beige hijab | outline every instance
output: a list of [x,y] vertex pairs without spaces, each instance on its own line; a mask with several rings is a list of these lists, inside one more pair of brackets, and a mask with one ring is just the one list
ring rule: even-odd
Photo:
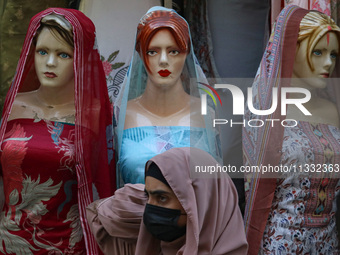
[[104,254],[117,255],[130,255],[135,254],[136,243],[145,206],[147,199],[144,192],[144,184],[127,184],[122,188],[117,190],[114,196],[105,199],[99,200],[89,205],[86,210],[88,221],[92,232],[99,246]]
[[147,167],[153,161],[159,168],[183,207],[187,214],[187,227],[186,236],[172,242],[162,242],[156,239],[148,232],[142,223],[137,242],[136,254],[141,255],[147,255],[162,254],[167,255],[182,254],[186,255],[203,254],[215,255],[230,254],[247,254],[247,243],[244,230],[243,220],[238,205],[238,198],[236,190],[229,176],[205,178],[190,179],[190,171],[194,171],[195,166],[215,166],[218,164],[214,158],[204,151],[194,148],[174,148],[152,158],[147,164]]
[[128,184],[116,191],[114,196],[91,204],[87,209],[87,218],[92,231],[98,243],[104,254],[121,255],[170,255],[181,254],[188,255],[205,254],[214,255],[233,254],[247,254],[247,243],[245,235],[243,220],[238,205],[238,199],[236,190],[228,175],[220,178],[215,177],[194,179],[190,179],[190,170],[194,171],[195,166],[216,166],[217,161],[207,153],[201,150],[193,148],[175,148],[156,156],[146,163],[146,168],[152,162],[156,163],[185,210],[187,214],[187,230],[186,235],[172,242],[162,242],[154,238],[146,229],[142,221],[145,206],[147,199],[144,193],[144,184]]

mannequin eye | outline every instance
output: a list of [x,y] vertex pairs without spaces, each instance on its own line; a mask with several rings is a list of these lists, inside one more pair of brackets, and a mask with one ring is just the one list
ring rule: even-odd
[[168,53],[171,55],[178,55],[180,52],[177,50],[172,50]]
[[333,51],[330,55],[330,56],[332,59],[336,59],[338,57],[338,53],[334,52]]
[[59,55],[60,57],[65,59],[70,58],[72,57],[68,54],[66,53],[60,53]]
[[148,52],[147,50],[147,55],[152,56],[154,56],[158,53],[157,52],[153,50],[149,50]]
[[42,55],[47,55],[47,52],[44,50],[37,50],[37,52],[38,54],[44,56]]
[[321,50],[315,50],[311,53],[316,56],[321,56],[322,54]]

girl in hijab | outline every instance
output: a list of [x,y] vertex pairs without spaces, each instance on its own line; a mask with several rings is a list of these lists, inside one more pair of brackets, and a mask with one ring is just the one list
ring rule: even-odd
[[[282,166],[289,170],[279,174],[263,175],[259,171],[246,181],[249,189],[245,215],[245,222],[250,254],[339,254],[335,220],[336,198],[340,186],[338,177],[340,158],[339,101],[339,85],[335,86],[329,78],[336,67],[337,58],[339,54],[340,30],[331,18],[317,11],[310,11],[294,6],[288,6],[282,10],[268,44],[252,88],[254,109],[266,110],[271,108],[273,91],[277,89],[279,99],[283,89],[290,89],[302,88],[312,96],[303,106],[311,115],[302,114],[301,108],[291,104],[283,108],[279,105],[277,110],[269,116],[258,116],[248,110],[246,120],[257,119],[266,124],[259,127],[245,127],[243,135],[243,147],[246,166]],[[286,117],[287,121],[276,122],[274,126],[264,119],[275,119],[281,121]],[[301,100],[301,96],[291,92],[289,99]],[[287,116],[282,116],[281,111],[287,112]]]
[[118,162],[117,180],[119,188],[125,183],[144,183],[144,162],[158,154],[175,147],[195,147],[200,148],[208,152],[220,162],[220,145],[216,131],[213,127],[214,107],[208,104],[206,115],[201,115],[201,104],[199,88],[207,90],[207,81],[193,53],[188,24],[184,19],[173,10],[161,7],[153,7],[142,17],[138,26],[134,54],[128,72],[115,103],[115,116],[117,120],[116,134],[117,138]]
[[105,254],[145,254],[149,255],[158,254],[170,255],[181,254],[189,255],[196,254],[247,254],[247,244],[244,231],[242,216],[238,206],[237,192],[230,178],[226,176],[210,175],[205,177],[202,172],[201,178],[191,178],[190,176],[197,166],[205,167],[218,165],[217,161],[208,153],[196,148],[184,148],[174,148],[154,157],[146,163],[145,186],[141,184],[128,184],[116,191],[115,195],[102,201],[91,204],[87,212],[89,222],[96,239]]
[[31,19],[13,83],[7,95],[0,130],[0,146],[1,172],[4,182],[5,203],[0,216],[0,254],[98,254],[98,250],[85,217],[85,207],[93,201],[93,191],[97,191],[101,197],[110,196],[113,192],[112,174],[109,165],[113,157],[112,145],[111,124],[111,113],[104,72],[96,46],[94,24],[80,11],[57,8],[50,8],[38,14]]

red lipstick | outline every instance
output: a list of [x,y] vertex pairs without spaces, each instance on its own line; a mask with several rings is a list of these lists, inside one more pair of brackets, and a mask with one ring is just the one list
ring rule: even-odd
[[161,70],[158,72],[160,76],[165,77],[169,76],[171,73],[169,70],[165,69],[163,70]]
[[58,76],[55,74],[56,73],[51,72],[46,72],[44,73],[47,78],[54,78]]

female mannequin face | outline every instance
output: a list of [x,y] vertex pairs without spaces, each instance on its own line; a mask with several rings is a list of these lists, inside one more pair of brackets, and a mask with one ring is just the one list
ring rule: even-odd
[[338,39],[335,33],[329,32],[322,37],[315,46],[312,52],[311,58],[311,62],[315,70],[312,70],[308,64],[306,53],[308,52],[307,47],[308,40],[303,40],[297,47],[294,65],[292,78],[308,78],[305,80],[301,80],[296,84],[300,84],[297,86],[303,87],[308,89],[325,88],[327,81],[326,79],[331,75],[335,67],[336,61],[339,51],[339,44]]
[[37,75],[41,85],[42,86],[53,88],[74,88],[74,81],[73,58],[73,48],[69,45],[58,35],[51,32],[48,28],[44,27],[38,37],[36,45],[35,58],[35,67]]
[[[147,203],[153,205],[163,207],[170,209],[174,209],[179,210],[183,213],[185,213],[185,212],[177,197],[171,189],[171,188],[162,182],[150,176],[147,176],[145,180],[145,191],[148,197],[148,199]],[[178,226],[181,227],[186,225],[187,217],[186,215],[181,215],[179,218],[178,222]]]
[[181,51],[176,42],[170,31],[166,29],[162,29],[155,33],[150,42],[147,52],[146,52],[149,63],[150,73],[148,70],[148,80],[157,86],[166,87],[170,87],[176,84],[180,81],[180,77],[184,66],[187,54],[186,52]]

